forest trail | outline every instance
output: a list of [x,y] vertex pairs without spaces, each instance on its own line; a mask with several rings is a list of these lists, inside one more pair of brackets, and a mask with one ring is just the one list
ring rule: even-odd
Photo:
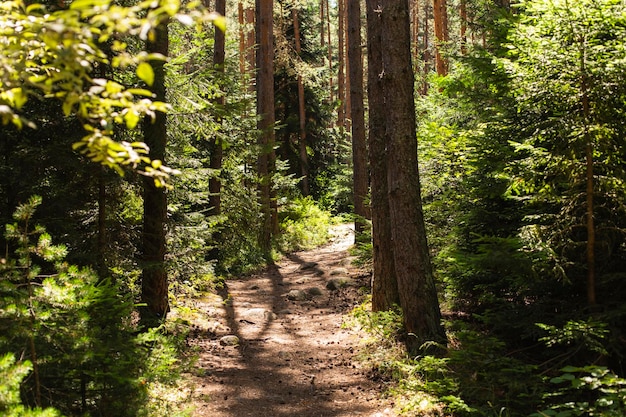
[[[257,274],[229,281],[221,296],[208,296],[195,301],[195,306],[207,319],[194,334],[191,343],[199,348],[199,359],[191,377],[194,387],[194,417],[283,417],[305,417],[392,416],[391,405],[382,398],[383,385],[368,378],[368,370],[362,368],[354,358],[358,352],[362,335],[341,326],[345,315],[363,299],[360,288],[369,286],[369,276],[352,266],[347,250],[353,241],[353,229],[346,224],[333,228],[333,238],[329,244],[313,250],[290,254],[275,265]],[[239,339],[238,345],[231,345],[234,335]]]

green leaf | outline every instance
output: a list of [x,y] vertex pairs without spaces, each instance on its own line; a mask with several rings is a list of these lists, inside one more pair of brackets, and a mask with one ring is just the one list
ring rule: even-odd
[[138,65],[136,72],[138,77],[143,81],[150,86],[152,86],[154,81],[154,72],[152,66],[146,62],[143,62]]

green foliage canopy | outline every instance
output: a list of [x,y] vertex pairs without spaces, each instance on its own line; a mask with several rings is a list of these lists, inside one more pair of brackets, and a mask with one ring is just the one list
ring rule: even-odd
[[153,118],[156,112],[168,111],[167,103],[152,100],[152,94],[146,89],[123,85],[112,80],[95,76],[98,67],[135,68],[139,79],[150,86],[154,74],[148,60],[166,58],[145,53],[131,54],[125,41],[130,37],[146,40],[152,37],[157,26],[169,19],[175,19],[186,24],[212,22],[223,29],[224,20],[213,13],[209,13],[200,8],[197,2],[190,2],[183,11],[179,0],[143,1],[133,6],[119,6],[108,0],[73,0],[67,9],[50,11],[43,5],[38,3],[27,5],[22,0],[1,2],[0,7],[0,117],[4,125],[11,123],[20,128],[24,126],[35,127],[35,123],[25,118],[20,111],[29,100],[56,99],[62,101],[64,116],[75,115],[83,124],[87,134],[73,146],[93,160],[123,173],[122,166],[140,168],[150,165],[143,173],[165,181],[173,171],[157,161],[149,161],[147,146],[142,142],[126,142],[113,139],[115,126],[136,127],[143,117]]

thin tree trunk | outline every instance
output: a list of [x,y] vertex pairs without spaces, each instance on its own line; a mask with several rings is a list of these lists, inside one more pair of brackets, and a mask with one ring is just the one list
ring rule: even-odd
[[400,304],[392,250],[391,231],[387,190],[387,154],[385,124],[385,114],[386,110],[382,82],[383,67],[382,58],[382,45],[381,0],[367,0],[367,31],[369,130],[368,140],[369,144],[369,162],[371,173],[371,193],[373,264],[372,289],[372,311],[387,311]]
[[[223,150],[222,139],[218,131],[212,139],[210,161],[210,167],[213,172],[209,179],[209,204],[210,208],[209,215],[219,215],[221,212],[221,185],[220,172],[222,168]],[[213,64],[215,69],[218,74],[223,74],[218,77],[218,85],[223,82],[222,78],[225,71],[225,32],[215,27]],[[226,16],[226,0],[215,0],[215,11],[221,15]],[[225,106],[225,94],[220,94],[216,99],[216,104],[220,107]],[[216,123],[221,124],[222,120],[219,116]]]
[[581,42],[580,60],[581,80],[581,96],[583,111],[584,125],[586,169],[586,218],[587,240],[586,252],[587,268],[587,301],[589,305],[593,306],[597,303],[596,296],[595,269],[595,247],[596,233],[594,219],[594,176],[593,143],[589,130],[590,118],[590,109],[587,74],[585,41]]
[[[167,214],[167,200],[164,188],[156,186],[153,178],[144,178],[144,199],[143,252],[142,293],[142,302],[146,303],[146,307],[142,311],[142,321],[149,326],[155,326],[164,318],[169,310],[168,293],[168,279],[165,267],[166,241],[165,226]],[[164,161],[167,140],[166,117],[164,113],[158,112],[154,120],[146,119],[143,126],[145,143],[149,146],[151,159]],[[166,101],[165,73],[164,62],[160,60],[152,60],[151,64],[155,75],[153,84],[151,88],[156,100]],[[156,53],[168,56],[168,25],[166,21],[156,28],[154,40],[147,43],[147,52]]]
[[346,119],[345,106],[346,97],[345,90],[345,58],[344,54],[345,48],[344,10],[344,6],[345,0],[338,0],[338,77],[338,99],[339,101],[337,125],[339,126],[342,133],[345,126],[345,117]]
[[327,13],[326,14],[327,36],[328,54],[329,76],[329,95],[330,103],[333,103],[334,101],[333,63],[332,43],[331,30],[331,25],[329,4],[329,0],[323,0],[326,6],[325,8]]
[[419,0],[411,0],[411,37],[413,56],[413,61],[416,65],[420,59],[419,36]]
[[358,241],[365,229],[366,225],[365,219],[370,217],[365,201],[368,191],[367,149],[366,142],[364,108],[363,75],[363,67],[361,45],[361,14],[360,1],[349,1],[347,6],[348,40],[348,60],[350,72],[350,114],[352,134],[353,174],[353,186],[354,210],[356,215],[355,226],[355,239]]
[[423,345],[427,342],[446,343],[446,337],[441,322],[441,315],[432,271],[421,202],[419,172],[418,168],[414,95],[414,80],[411,63],[409,11],[407,0],[383,0],[382,27],[383,60],[384,70],[383,83],[386,112],[386,130],[388,145],[388,192],[393,252],[404,326],[408,336],[406,342],[407,349],[412,355],[429,350]]
[[[303,80],[301,74],[298,74],[298,91],[299,113],[299,131],[300,135],[299,144],[299,151],[302,180],[302,192],[304,196],[310,195],[309,182],[308,157],[307,153],[306,130],[305,94]],[[294,33],[296,52],[299,57],[301,54],[301,45],[298,14],[295,6],[292,10]]]
[[429,1],[426,1],[424,8],[423,33],[423,64],[424,78],[421,91],[422,95],[428,94],[428,88],[429,86],[428,79],[431,69],[431,59],[432,59],[429,47],[429,23],[430,13]]
[[442,52],[443,49],[448,40],[447,9],[446,0],[433,0],[434,22],[434,28],[436,40],[436,70],[438,75],[445,76],[448,72],[448,61]]
[[258,141],[260,152],[258,158],[259,194],[262,213],[262,222],[259,240],[259,245],[269,259],[271,249],[271,240],[274,229],[274,217],[271,199],[272,191],[272,180],[271,182],[273,160],[272,156],[275,139],[274,132],[275,115],[274,110],[274,92],[273,63],[274,56],[273,37],[273,0],[256,0],[256,41],[258,48],[256,55],[257,74],[256,78],[257,96],[257,110],[258,120],[257,127],[260,132]]
[[244,27],[245,22],[244,19],[244,7],[241,1],[238,4],[238,13],[239,35],[239,62],[240,74],[246,74],[246,41]]
[[326,14],[325,10],[326,0],[320,0],[319,4],[320,10],[320,47],[323,48],[325,47],[326,28],[326,19],[325,14]]
[[467,20],[468,22],[467,13],[467,7],[466,0],[460,0],[459,9],[460,18],[461,22],[460,29],[460,40],[461,44],[460,48],[462,56],[467,54]]
[[98,275],[101,280],[105,278],[107,270],[105,257],[107,237],[106,232],[106,204],[107,200],[106,187],[106,183],[104,177],[104,167],[99,165],[97,177],[98,197],[98,207],[97,230],[97,269]]

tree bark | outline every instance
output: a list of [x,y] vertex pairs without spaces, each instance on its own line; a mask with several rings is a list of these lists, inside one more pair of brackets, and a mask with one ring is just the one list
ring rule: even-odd
[[328,54],[329,76],[329,95],[330,103],[334,103],[334,93],[333,70],[333,59],[331,33],[331,25],[329,4],[329,0],[322,0],[325,4],[326,14],[327,36]]
[[[308,156],[307,154],[306,131],[306,121],[305,98],[304,84],[303,83],[302,75],[298,72],[298,92],[299,114],[299,132],[300,136],[298,144],[302,179],[301,185],[303,195],[307,197],[310,193],[309,184]],[[294,33],[296,52],[299,57],[301,54],[301,45],[298,14],[295,6],[292,10]]]
[[461,41],[460,50],[462,55],[467,55],[467,20],[468,22],[467,13],[467,5],[466,0],[460,0],[459,9],[460,18],[461,22],[460,27],[460,43]]
[[[210,168],[213,171],[209,179],[209,207],[210,205],[209,215],[219,215],[221,212],[221,185],[220,172],[222,168],[223,150],[223,141],[218,131],[212,138],[210,160]],[[225,32],[216,27],[214,38],[214,48],[213,63],[215,70],[218,74],[224,74],[225,68]],[[226,0],[215,0],[215,11],[224,17],[226,14]],[[220,107],[225,106],[225,96],[222,92],[216,99],[216,104]],[[223,76],[219,76],[217,83],[221,85]],[[218,117],[217,123],[221,125],[221,118]]]
[[271,182],[273,160],[272,156],[275,139],[274,130],[275,119],[274,106],[274,80],[273,76],[274,68],[273,61],[274,57],[273,34],[273,0],[256,0],[256,42],[258,46],[256,57],[257,76],[256,77],[258,128],[260,133],[258,141],[259,149],[258,163],[259,187],[259,196],[262,214],[262,222],[259,240],[259,245],[269,259],[271,249],[271,240],[275,225],[271,199],[272,191],[272,180]]
[[372,294],[372,311],[387,311],[400,304],[393,256],[391,236],[391,227],[389,219],[389,207],[387,197],[387,154],[385,120],[385,114],[386,110],[383,91],[382,80],[383,71],[382,54],[383,46],[381,37],[382,33],[381,14],[381,0],[366,0],[367,12],[368,90],[369,120],[369,161],[371,173],[371,201],[373,261]]
[[428,77],[431,70],[431,59],[432,59],[429,47],[430,40],[429,39],[429,18],[430,12],[429,3],[427,0],[424,6],[423,29],[423,46],[422,44],[423,52],[423,69],[424,73],[421,94],[424,95],[428,94],[429,83],[428,82]]
[[[142,300],[147,305],[142,311],[142,322],[148,326],[156,326],[161,320],[165,318],[169,310],[168,293],[168,279],[165,267],[166,241],[165,227],[167,215],[167,200],[164,188],[156,186],[154,180],[146,177],[143,181],[144,195],[143,241]],[[150,159],[164,161],[167,141],[166,114],[158,112],[153,120],[146,119],[143,126],[145,143],[150,147]],[[147,42],[147,52],[167,56],[169,47],[168,38],[168,25],[166,21],[156,28],[154,40]],[[164,62],[160,60],[152,60],[151,64],[155,75],[153,84],[150,88],[154,95],[156,100],[166,101],[165,73]]]
[[345,118],[346,120],[346,110],[345,103],[346,105],[345,82],[345,41],[344,16],[345,0],[338,0],[338,81],[338,97],[339,102],[337,123],[342,133],[346,125]]
[[446,345],[446,336],[441,323],[441,316],[430,259],[421,201],[419,172],[418,168],[414,95],[414,80],[411,62],[409,13],[407,0],[383,0],[382,24],[383,64],[384,68],[383,85],[385,99],[386,133],[388,144],[388,194],[393,254],[405,330],[408,334],[406,341],[407,350],[412,354],[428,351],[424,345],[427,341]]
[[369,184],[367,162],[367,152],[365,128],[363,80],[363,67],[361,45],[361,14],[360,1],[349,1],[347,7],[348,39],[348,58],[350,73],[350,114],[352,134],[353,180],[353,187],[354,209],[356,217],[355,222],[355,238],[357,242],[365,230],[366,224],[365,219],[371,217],[365,203]]
[[438,75],[443,76],[447,75],[449,66],[448,61],[442,52],[443,49],[448,40],[448,28],[447,7],[446,0],[433,0],[434,24],[434,28],[436,40],[436,70]]

